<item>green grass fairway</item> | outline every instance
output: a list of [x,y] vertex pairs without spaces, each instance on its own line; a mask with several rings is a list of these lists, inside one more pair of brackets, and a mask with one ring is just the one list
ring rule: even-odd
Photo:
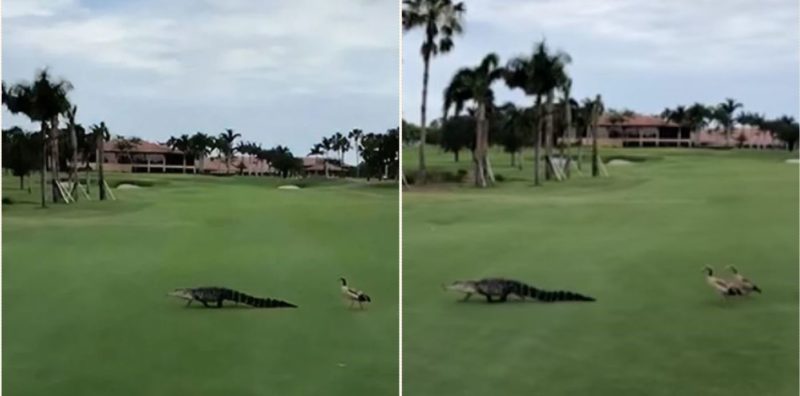
[[[616,154],[646,156],[648,161],[624,166],[607,166],[612,177],[601,179],[582,178],[532,188],[530,157],[523,171],[509,169],[507,156],[494,150],[492,159],[496,172],[513,181],[485,190],[449,185],[414,187],[403,193],[404,389],[408,395],[694,395],[715,396],[750,395],[795,396],[798,392],[798,166],[783,162],[790,154],[779,152],[728,152],[681,149],[631,149],[604,152],[607,157]],[[545,289],[566,289],[597,297],[596,303],[510,303],[489,306],[479,298],[465,304],[441,289],[441,282],[499,275],[519,279]],[[708,263],[720,270],[732,263],[764,290],[764,294],[725,303],[707,286],[701,270]],[[428,150],[433,170],[469,168],[469,160],[453,165],[451,155]],[[416,168],[416,150],[405,148],[404,167],[408,172]]]
[[[153,180],[153,187],[116,191],[118,202],[87,202],[41,210],[33,202],[3,206],[3,391],[11,395],[360,395],[395,395],[397,390],[398,196],[396,185],[376,187],[357,183],[327,182],[299,190],[277,190],[277,179],[126,175],[127,178]],[[299,305],[300,309],[206,309],[165,296],[172,288],[206,285],[226,286],[255,295],[283,299]],[[374,297],[372,306],[365,311],[348,310],[339,295],[339,276],[344,276]],[[18,179],[4,176],[4,195],[16,200],[36,200],[37,195],[18,192]]]

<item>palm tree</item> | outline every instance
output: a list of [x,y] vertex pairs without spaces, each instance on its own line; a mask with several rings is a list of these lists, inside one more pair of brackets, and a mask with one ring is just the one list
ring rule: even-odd
[[197,172],[197,161],[199,158],[200,166],[200,172],[204,174],[204,167],[205,159],[211,152],[215,146],[215,139],[207,134],[201,132],[197,132],[189,138],[189,143],[190,151],[194,157],[195,163],[194,171]]
[[237,138],[241,137],[241,134],[235,132],[231,129],[227,128],[225,132],[220,134],[217,140],[218,144],[218,148],[225,157],[226,170],[226,174],[230,173],[230,162],[233,155],[234,147],[233,143]]
[[600,95],[598,94],[594,100],[589,102],[590,108],[589,125],[592,135],[592,177],[599,177],[599,162],[597,132],[598,122],[600,117],[604,111],[604,105]]
[[574,108],[573,115],[576,128],[576,136],[578,145],[577,150],[577,168],[582,171],[583,139],[590,136],[591,118],[592,114],[593,100],[590,98],[584,98],[580,104],[575,101],[573,108]]
[[487,110],[493,108],[494,93],[491,88],[492,83],[502,78],[504,70],[498,66],[499,58],[495,53],[487,54],[478,66],[473,68],[463,68],[456,72],[444,93],[443,119],[447,118],[450,107],[454,107],[454,112],[457,117],[466,102],[471,101],[476,105],[476,123],[474,159],[475,171],[475,186],[480,187],[487,187],[487,181],[494,184],[494,177],[488,157],[488,141],[489,128],[487,117]]
[[[33,122],[39,122],[41,126],[42,146],[41,182],[40,183],[42,208],[46,207],[47,150],[48,140],[57,139],[59,116],[69,109],[70,105],[67,96],[72,87],[71,83],[63,79],[53,80],[45,68],[37,74],[33,83],[21,82],[7,89],[3,83],[2,92],[2,101],[12,114],[24,114]],[[59,198],[58,189],[54,187],[53,191],[54,201]],[[54,167],[56,181],[58,176],[57,162],[57,156]],[[57,141],[51,143],[51,147],[57,147]],[[46,138],[49,130],[50,139]],[[57,149],[53,149],[56,154]]]
[[110,138],[110,133],[104,122],[99,123],[101,124],[91,126],[90,129],[94,137],[96,142],[95,146],[97,150],[96,155],[96,161],[98,173],[98,180],[99,200],[106,200],[106,195],[104,175],[103,165],[105,161],[104,152],[104,142]]
[[328,159],[329,153],[333,148],[335,143],[332,138],[322,138],[321,146],[325,153],[323,161],[325,176],[327,179],[329,176],[328,163]]
[[353,129],[348,133],[348,138],[352,140],[352,145],[356,151],[356,178],[360,177],[360,167],[359,165],[361,160],[360,155],[360,151],[359,147],[360,141],[363,135],[363,131],[360,129]]
[[466,8],[463,2],[455,2],[451,0],[403,0],[402,18],[403,30],[408,31],[419,28],[424,31],[424,38],[420,49],[424,67],[421,109],[419,162],[419,181],[423,183],[426,175],[426,168],[424,151],[426,139],[426,118],[427,96],[430,62],[432,57],[449,52],[454,46],[453,38],[462,32],[462,22]]
[[687,109],[687,125],[690,131],[690,138],[692,132],[700,131],[707,125],[712,113],[711,109],[704,105],[696,102]]
[[624,139],[626,136],[624,127],[622,126],[625,122],[627,120],[635,115],[633,111],[626,109],[619,110],[613,109],[609,109],[607,112],[607,119],[610,124],[612,129],[619,128],[619,136]]
[[340,166],[344,166],[344,153],[350,149],[350,144],[348,139],[340,132],[336,132],[330,139],[331,143],[331,149],[339,155]]
[[186,174],[186,162],[187,154],[190,154],[192,146],[191,143],[191,139],[186,133],[178,137],[171,137],[167,142],[167,144],[171,149],[182,152],[182,173]]
[[70,170],[70,182],[72,183],[71,194],[75,201],[79,200],[78,185],[79,182],[78,177],[78,142],[76,128],[75,118],[77,111],[77,106],[71,106],[65,114],[68,121],[68,127],[72,151],[72,166]]
[[[534,107],[540,113],[535,117],[533,128],[536,142],[534,155],[535,159],[534,170],[534,185],[540,185],[540,162],[541,140],[540,125],[542,120],[546,120],[546,155],[551,157],[552,145],[553,123],[552,113],[554,90],[564,84],[567,78],[565,67],[571,60],[568,54],[561,51],[551,54],[545,42],[542,41],[535,45],[533,54],[529,56],[520,56],[509,61],[505,77],[507,85],[511,88],[520,88],[527,96],[536,96]],[[545,114],[542,115],[541,97],[546,97]]]
[[732,132],[735,119],[734,114],[736,110],[743,107],[743,104],[731,98],[726,98],[724,102],[720,103],[716,108],[712,117],[724,128],[726,146],[730,146],[730,136]]
[[683,129],[690,126],[692,120],[691,120],[690,116],[691,116],[686,107],[681,105],[676,107],[675,109],[670,109],[668,108],[661,112],[661,117],[666,120],[670,121],[678,125],[679,129],[678,135],[680,136]]
[[131,165],[131,170],[133,169],[134,163],[133,154],[133,150],[143,141],[137,137],[133,137],[127,138],[123,136],[118,136],[115,143],[115,148],[123,154],[127,158]]
[[573,104],[578,105],[571,99],[572,79],[568,78],[565,78],[560,85],[559,88],[563,95],[562,102],[565,128],[564,145],[566,148],[566,158],[564,171],[566,177],[570,177],[571,160],[570,149],[574,133],[573,116],[572,118]]

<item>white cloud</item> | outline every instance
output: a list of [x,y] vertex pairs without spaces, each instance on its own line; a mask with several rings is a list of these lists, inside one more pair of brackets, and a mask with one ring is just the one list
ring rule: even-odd
[[612,67],[624,67],[705,69],[723,67],[735,69],[761,68],[766,57],[773,62],[797,62],[798,4],[795,0],[730,0],[723,2],[712,0],[609,0],[605,1],[585,0],[508,0],[501,2],[490,0],[467,1],[469,23],[482,23],[499,30],[523,34],[541,30],[549,32],[575,35],[589,40],[606,42],[613,50],[606,59]]
[[[342,89],[361,88],[346,85],[365,81],[353,77],[361,73],[366,53],[394,54],[397,45],[396,12],[381,2],[358,0],[301,0],[282,2],[247,1],[215,1],[177,0],[161,8],[162,2],[145,2],[97,11],[79,7],[67,0],[44,1],[6,0],[4,11],[13,10],[4,15],[4,44],[14,51],[33,51],[52,59],[78,59],[85,64],[162,76],[155,84],[178,85],[184,80],[186,90],[202,93],[201,87],[189,85],[205,79],[214,81],[200,86],[233,86],[258,80],[301,85],[302,91],[323,90],[338,86]],[[375,91],[387,93],[386,87],[397,88],[378,78],[371,78]],[[386,76],[396,75],[396,70],[387,70]],[[149,91],[136,86],[135,91],[141,93]],[[362,59],[353,59],[356,52]]]
[[64,9],[75,5],[75,0],[27,0],[23,1],[3,1],[2,14],[3,18],[41,17],[45,17],[52,16]]

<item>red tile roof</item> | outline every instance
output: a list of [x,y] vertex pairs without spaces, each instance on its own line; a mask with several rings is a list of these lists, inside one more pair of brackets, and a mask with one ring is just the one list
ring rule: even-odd
[[[174,150],[167,146],[162,144],[145,141],[141,141],[140,143],[134,145],[134,147],[130,152],[137,153],[159,153],[164,154],[169,153],[178,154],[182,154],[182,151]],[[105,152],[119,152],[116,145],[118,141],[117,139],[113,139],[105,144]]]
[[609,115],[605,113],[598,122],[598,126],[605,127],[613,126],[634,127],[655,127],[670,126],[675,127],[677,124],[663,120],[661,117],[648,115],[635,115],[624,120],[623,122],[616,124],[611,123],[609,119]]

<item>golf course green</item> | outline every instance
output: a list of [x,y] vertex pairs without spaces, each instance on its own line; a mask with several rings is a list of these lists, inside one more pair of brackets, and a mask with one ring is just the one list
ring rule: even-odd
[[[134,184],[141,187],[114,188],[117,201],[95,201],[39,209],[35,175],[33,192],[20,191],[18,178],[3,177],[3,197],[12,198],[12,205],[3,205],[2,242],[3,276],[3,391],[16,395],[311,395],[391,395],[397,392],[398,352],[398,196],[396,184],[374,185],[361,182],[290,180],[271,178],[129,175],[109,175],[111,185]],[[184,302],[166,295],[176,287],[223,286],[261,297],[277,298],[299,305],[299,309],[203,308],[199,303],[186,308]],[[364,310],[349,309],[340,294],[340,275],[370,295],[374,303]],[[300,184],[301,190],[277,189],[283,183]]]
[[[411,186],[403,195],[403,351],[404,390],[407,395],[706,395],[798,395],[798,165],[785,162],[797,153],[690,149],[619,149],[602,151],[610,177],[593,179],[584,173],[564,182],[533,187],[531,154],[528,150],[523,170],[510,167],[508,154],[492,150],[493,169],[504,181],[482,191],[466,184],[444,183]],[[444,282],[495,276],[517,279],[543,289],[572,291],[596,297],[597,302],[569,303],[510,302],[489,305],[479,296],[460,303],[461,295],[441,290]],[[724,266],[733,264],[765,292],[726,301],[706,284],[703,266],[712,265],[720,276],[731,276]],[[461,162],[431,146],[426,153],[431,173],[456,173],[458,169],[471,170],[469,155],[463,152]],[[417,148],[405,147],[403,164],[408,175],[417,169]]]

